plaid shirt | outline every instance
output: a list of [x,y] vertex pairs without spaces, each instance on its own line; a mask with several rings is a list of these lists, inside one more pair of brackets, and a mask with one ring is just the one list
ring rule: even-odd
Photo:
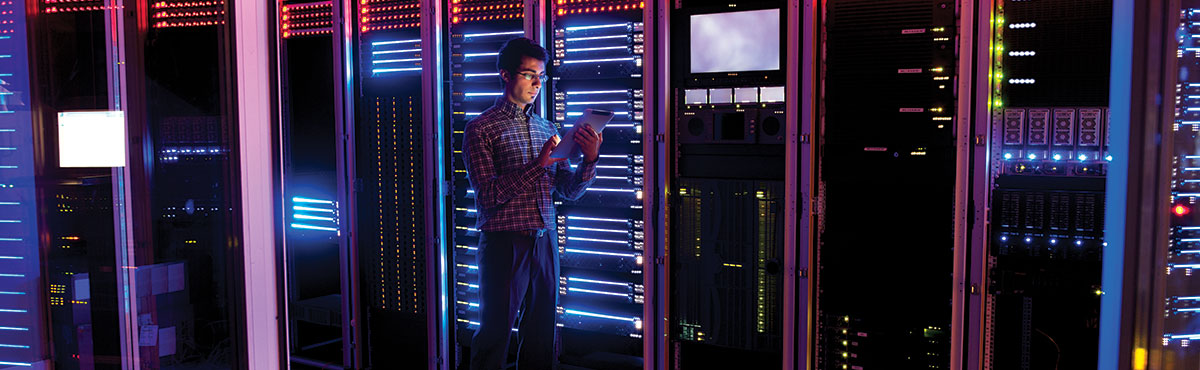
[[547,167],[537,166],[535,162],[544,143],[558,133],[553,124],[532,113],[532,105],[523,108],[501,96],[494,105],[466,125],[463,155],[471,187],[475,190],[475,199],[478,212],[477,228],[482,231],[516,231],[549,228],[555,225],[556,213],[551,194],[555,189],[564,199],[577,200],[595,179],[595,163],[583,163],[573,172],[566,160]]

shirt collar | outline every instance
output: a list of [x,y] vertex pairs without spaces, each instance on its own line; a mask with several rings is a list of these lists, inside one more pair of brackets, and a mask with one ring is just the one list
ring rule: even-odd
[[528,104],[523,107],[510,101],[507,97],[502,95],[496,99],[494,105],[507,116],[514,118],[524,119],[528,119],[532,116],[533,104]]

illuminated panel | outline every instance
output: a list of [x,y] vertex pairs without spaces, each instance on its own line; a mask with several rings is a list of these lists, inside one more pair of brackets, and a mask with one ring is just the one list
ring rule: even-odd
[[1165,312],[1163,316],[1163,359],[1173,364],[1172,368],[1192,368],[1200,366],[1200,354],[1190,342],[1200,339],[1200,332],[1197,328],[1200,321],[1200,283],[1192,276],[1200,267],[1200,211],[1197,207],[1197,199],[1200,195],[1200,146],[1196,139],[1200,129],[1200,78],[1196,77],[1200,70],[1200,8],[1186,8],[1181,11],[1179,32],[1176,33],[1179,48],[1176,54],[1180,70],[1175,99],[1176,106],[1173,133],[1174,144],[1170,215],[1171,224],[1167,258]]
[[214,1],[156,1],[152,4],[151,21],[154,28],[193,27],[220,25],[225,24],[225,0],[220,0]]
[[332,35],[332,1],[326,1],[322,2],[300,3],[285,3],[282,9],[281,33],[284,38],[319,35]]
[[302,197],[297,196],[292,198],[291,217],[291,222],[290,226],[295,229],[319,231],[334,233],[340,235],[340,231],[338,218],[337,205],[336,201]]
[[34,301],[40,294],[40,264],[37,217],[31,112],[28,101],[29,91],[29,74],[26,41],[25,1],[16,0],[0,2],[0,76],[6,84],[0,90],[0,144],[0,152],[6,153],[0,159],[0,255],[0,367],[27,367],[40,358],[43,331],[40,313],[44,303]]
[[550,68],[553,111],[552,121],[560,128],[570,127],[587,108],[614,111],[614,119],[604,129],[604,142],[596,171],[597,179],[579,200],[559,202],[557,223],[561,264],[559,323],[563,327],[624,337],[640,338],[642,334],[644,293],[642,274],[644,243],[642,212],[643,158],[642,154],[643,108],[642,73],[643,27],[639,2],[586,1],[556,1],[552,50],[553,62]]
[[626,12],[632,10],[644,9],[645,1],[613,0],[556,0],[557,8],[555,14],[559,16],[575,14],[580,14],[610,12]]
[[451,69],[450,90],[450,123],[452,147],[454,210],[453,251],[454,255],[456,318],[460,328],[472,330],[478,327],[478,282],[477,271],[474,267],[479,233],[475,228],[477,214],[473,192],[467,179],[462,156],[463,131],[467,123],[492,105],[497,97],[501,96],[502,86],[496,68],[498,50],[506,41],[524,35],[522,22],[523,4],[519,1],[490,1],[450,0],[450,26],[449,65]]
[[359,7],[361,33],[366,34],[372,31],[413,28],[419,27],[420,6],[418,1],[372,0],[362,0]]
[[370,77],[391,77],[403,75],[408,76],[419,75],[421,71],[421,46],[420,39],[415,38],[382,39],[375,41],[369,42],[369,47],[362,48],[366,54],[362,60],[368,64],[363,67],[365,71],[370,71]]
[[61,13],[98,11],[106,9],[103,0],[42,0],[42,8],[45,13]]
[[[473,23],[488,29],[488,24],[495,25],[502,24],[504,20],[520,20],[523,16],[523,3],[516,1],[486,1],[452,0],[451,13],[451,20],[452,24],[467,23]],[[517,28],[520,28],[519,22]],[[470,29],[475,27],[467,27]]]

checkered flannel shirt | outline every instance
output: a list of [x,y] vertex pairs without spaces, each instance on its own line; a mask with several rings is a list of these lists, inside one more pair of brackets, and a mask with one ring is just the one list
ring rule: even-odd
[[540,167],[535,162],[543,144],[558,132],[552,123],[532,113],[532,104],[523,108],[501,96],[494,105],[466,125],[463,149],[464,161],[471,186],[475,191],[477,214],[477,228],[482,231],[511,231],[534,230],[554,227],[556,215],[552,194],[555,190],[566,200],[577,200],[595,179],[595,163],[582,162],[574,172],[566,161],[561,161],[552,166]]

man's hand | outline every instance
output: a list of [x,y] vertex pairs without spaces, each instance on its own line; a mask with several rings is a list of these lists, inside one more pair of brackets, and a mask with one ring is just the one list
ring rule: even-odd
[[598,133],[588,124],[581,130],[577,130],[573,138],[576,144],[579,145],[584,156],[585,162],[596,162],[598,159],[600,146],[602,142],[602,136]]
[[538,158],[536,160],[540,167],[547,167],[567,158],[554,158],[550,157],[551,154],[557,146],[560,141],[559,135],[554,135],[544,143]]

